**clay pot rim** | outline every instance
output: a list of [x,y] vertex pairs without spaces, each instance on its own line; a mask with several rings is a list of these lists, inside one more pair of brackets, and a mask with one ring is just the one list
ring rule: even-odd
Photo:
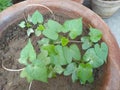
[[107,3],[111,4],[116,3],[120,3],[120,0],[116,0],[115,2],[115,0],[111,1],[99,0],[95,0],[103,3]]
[[[104,34],[103,36],[103,40],[108,44],[109,48],[108,62],[109,64],[107,65],[107,69],[106,71],[107,75],[109,75],[104,79],[106,80],[108,80],[104,82],[105,84],[102,89],[103,90],[109,90],[111,86],[114,82],[112,82],[112,77],[111,79],[114,69],[112,72],[111,66],[113,66],[117,71],[118,69],[116,76],[118,76],[113,78],[115,78],[120,77],[120,64],[119,66],[120,61],[118,60],[120,60],[120,56],[119,47],[114,37],[110,32],[110,29],[109,28],[105,23],[99,16],[89,9],[82,5],[72,1],[52,0],[53,1],[49,0],[45,0],[41,1],[43,0],[37,1],[39,0],[34,0],[34,2],[34,3],[35,3],[39,3],[39,2],[44,5],[48,5],[50,8],[50,6],[54,7],[53,10],[55,7],[55,6],[68,11],[68,9],[70,9],[69,11],[72,11],[77,12],[72,14],[79,14],[77,15],[83,17],[83,21],[86,23],[90,23],[93,27],[100,29],[103,33]],[[0,13],[0,28],[1,32],[0,32],[1,34],[3,30],[10,25],[10,21],[7,19],[9,19],[17,13],[15,12],[22,11],[24,10],[24,6],[30,4],[32,4],[33,2],[31,2],[28,0],[29,1],[24,1],[12,6]],[[74,9],[73,7],[71,8],[72,5],[74,5]],[[96,18],[92,20],[91,19],[91,18]],[[53,3],[53,2],[57,2],[58,3]],[[85,13],[86,10],[86,14],[82,14]],[[109,73],[107,73],[109,71],[111,72]],[[18,9],[22,8],[21,9],[21,10]],[[61,6],[60,4],[61,2]],[[62,4],[63,3],[65,4]],[[83,9],[80,9],[81,8]]]

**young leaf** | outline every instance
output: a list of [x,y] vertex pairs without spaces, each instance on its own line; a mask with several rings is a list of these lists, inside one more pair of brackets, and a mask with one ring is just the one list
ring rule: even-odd
[[41,23],[36,29],[40,31],[43,31],[45,28]]
[[20,21],[19,27],[24,28],[26,27],[25,22],[26,21],[22,21],[21,23]]
[[31,28],[33,26],[28,22],[27,21],[26,26],[27,28]]
[[73,44],[70,46],[70,53],[75,60],[80,60],[81,58],[81,54],[79,48],[78,49],[77,45]]
[[77,79],[78,80],[77,74],[76,71],[77,67],[76,63],[70,63],[70,65],[69,63],[64,71],[64,75],[67,76],[72,74],[72,80],[74,83]]
[[57,45],[56,47],[55,45],[55,50],[57,54],[58,55],[52,55],[51,58],[52,58],[51,61],[52,62],[56,65],[66,65],[67,63],[67,62],[64,56],[63,47],[59,45]]
[[69,35],[71,39],[75,39],[78,35],[78,33],[74,31],[71,31],[69,34]]
[[91,76],[87,81],[90,83],[92,83],[94,80],[94,76]]
[[41,31],[37,29],[35,30],[35,34],[38,38],[41,34]]
[[37,10],[32,14],[31,20],[32,18],[32,22],[35,26],[37,23],[43,23],[43,17],[41,13]]
[[32,22],[32,17],[29,15],[28,14],[27,20],[28,22]]
[[53,31],[51,30],[53,29],[47,28],[42,32],[43,34],[44,35],[48,38],[53,40],[57,40],[58,38],[58,33]]
[[102,41],[101,46],[99,44],[95,44],[94,49],[95,47],[95,51],[98,57],[102,59],[104,61],[106,61],[108,53],[108,49],[107,45],[103,42]]
[[77,19],[69,20],[65,21],[64,26],[65,30],[64,28],[65,31],[63,32],[67,32],[70,31],[69,35],[71,39],[74,39],[78,36],[82,34],[82,18]]
[[39,55],[38,53],[37,60],[43,61],[42,62],[46,65],[50,64],[50,57],[48,57],[48,51],[44,50],[43,49]]
[[27,31],[28,38],[32,33],[34,33],[34,30],[31,28],[30,27]]
[[72,81],[73,83],[78,80],[78,78],[76,70],[75,69],[72,73]]
[[43,38],[37,42],[39,43],[37,44],[42,45],[48,45],[50,40],[47,38]]
[[47,22],[49,28],[53,30],[55,32],[61,32],[61,31],[63,28],[63,26],[59,23],[56,21],[52,20],[48,20],[48,24]]
[[61,40],[62,46],[66,46],[69,42],[69,39],[65,37],[62,37]]
[[66,45],[64,48],[63,46],[63,51],[65,59],[66,59],[67,63],[71,63],[72,61],[72,54],[70,52],[70,47],[69,49]]
[[26,78],[28,82],[31,82],[33,79],[26,71],[25,69],[21,71],[20,76],[22,78]]
[[47,72],[47,67],[41,62],[35,62],[36,61],[38,60],[36,60],[35,59],[34,64],[35,65],[29,65],[26,67],[26,71],[30,76],[31,78],[32,76],[33,80],[38,80],[43,82],[47,82],[48,75]]
[[68,65],[64,71],[64,75],[67,76],[72,74],[75,70],[77,66],[75,63],[72,63],[68,64]]
[[102,37],[102,32],[100,30],[90,27],[90,33],[89,31],[90,39],[92,42],[98,42]]
[[88,62],[93,68],[97,68],[102,65],[103,65],[104,61],[96,55],[96,53],[94,49],[95,48],[91,48],[87,50],[83,56],[83,61]]
[[46,50],[48,51],[48,55],[56,55],[55,46],[50,44],[47,45],[43,46],[42,45],[41,49]]
[[56,73],[61,74],[62,74],[64,70],[61,65],[55,65],[54,69]]
[[45,26],[46,29],[43,31],[43,35],[44,35],[50,39],[55,40],[57,40],[58,36],[58,34],[63,28],[63,26],[57,22],[53,20],[48,20],[48,21]]
[[52,66],[51,64],[48,68],[48,78],[51,78],[56,77],[56,73],[53,67]]
[[22,50],[20,54],[20,57],[19,62],[22,64],[27,65],[29,60],[31,62],[35,60],[36,60],[36,53],[30,39],[29,40],[27,44]]
[[58,60],[60,61],[60,65],[66,65],[67,63],[67,62],[64,56],[63,47],[59,45],[57,45],[56,47],[55,45],[55,50],[58,55]]
[[79,79],[80,79],[81,84],[85,84],[87,80],[88,81],[89,80],[90,82],[90,78],[93,78],[93,70],[90,64],[87,64],[81,63],[78,68],[78,74],[77,74]]
[[92,42],[90,42],[90,37],[85,36],[81,38],[82,43],[83,41],[82,48],[84,50],[85,50],[91,47],[92,46]]

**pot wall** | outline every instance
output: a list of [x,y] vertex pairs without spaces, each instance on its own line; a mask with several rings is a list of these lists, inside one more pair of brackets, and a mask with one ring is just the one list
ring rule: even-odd
[[71,0],[79,3],[83,3],[85,1],[83,0]]
[[39,6],[33,7],[26,7],[27,5],[40,4],[44,5],[50,8],[53,12],[62,14],[67,16],[71,18],[83,17],[83,22],[87,25],[92,25],[92,26],[101,30],[103,34],[103,40],[108,44],[109,48],[109,52],[108,59],[104,73],[103,81],[102,86],[99,86],[99,89],[96,90],[120,90],[120,56],[119,48],[115,39],[111,33],[109,28],[101,18],[89,9],[82,5],[71,1],[55,0],[32,0],[28,0],[12,6],[1,13],[0,14],[0,35],[2,34],[2,30],[3,31],[10,25],[14,23],[22,18],[24,18],[23,16],[25,11],[25,9],[27,13],[31,13],[35,10],[38,9],[43,13],[49,12],[48,11],[48,10]]
[[[83,3],[84,2],[84,0],[71,0],[71,1],[74,1],[78,3]],[[29,2],[30,0],[28,0]],[[70,1],[70,0],[69,1]]]
[[93,11],[99,15],[103,18],[107,18],[113,15],[120,7],[120,0],[117,0],[113,1],[115,0],[111,1],[97,0],[91,0],[91,3]]

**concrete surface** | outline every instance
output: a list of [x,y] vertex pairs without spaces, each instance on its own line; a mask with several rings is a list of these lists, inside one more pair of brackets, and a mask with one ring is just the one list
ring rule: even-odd
[[110,27],[111,31],[115,37],[119,45],[120,48],[120,8],[113,16],[107,19],[103,19],[108,25]]
[[[120,8],[114,15],[109,18],[105,19],[103,19],[107,24],[110,28],[112,33],[115,37],[119,45],[120,48]],[[89,8],[91,8],[90,1],[91,0],[85,0],[84,3],[84,5],[88,7]]]

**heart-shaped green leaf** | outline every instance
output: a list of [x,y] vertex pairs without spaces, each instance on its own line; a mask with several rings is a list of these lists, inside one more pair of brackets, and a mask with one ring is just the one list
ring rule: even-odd
[[64,32],[69,32],[70,31],[69,35],[71,39],[74,39],[78,36],[82,34],[82,18],[77,19],[69,20],[68,20],[64,22],[64,28],[65,28]]
[[81,38],[82,43],[83,41],[82,48],[83,49],[85,50],[91,47],[92,46],[92,42],[90,42],[90,38],[87,36],[85,36]]
[[21,23],[20,21],[19,27],[24,28],[26,27],[25,22],[26,21],[22,21]]
[[54,69],[56,73],[61,74],[62,74],[64,70],[61,65],[55,65]]
[[34,65],[29,65],[26,67],[26,71],[30,76],[31,77],[35,80],[38,80],[43,82],[47,82],[48,74],[47,73],[47,69],[45,65],[41,62],[39,60],[35,60],[37,61],[34,61]]
[[63,51],[65,59],[66,59],[67,63],[71,63],[72,61],[72,53],[70,53],[70,48],[66,46],[64,48],[63,46]]
[[27,20],[28,22],[32,22],[32,17],[28,14]]
[[89,31],[90,39],[92,42],[98,42],[102,37],[102,32],[100,30],[90,27],[90,33]]
[[35,28],[40,31],[42,31],[46,28],[41,24],[37,26],[39,27]]
[[47,20],[49,21],[45,24],[45,28],[47,28],[43,31],[43,35],[44,35],[50,39],[55,40],[57,40],[58,36],[58,32],[60,32],[63,28],[63,26],[57,22],[53,20]]
[[41,31],[36,29],[35,32],[35,34],[38,38],[41,34]]
[[48,51],[44,50],[43,50],[37,55],[37,59],[41,61],[46,65],[50,64],[50,57],[48,57]]
[[62,46],[66,46],[69,42],[69,39],[65,37],[62,37],[61,40]]
[[43,32],[43,36],[44,35],[48,38],[53,40],[57,40],[58,36],[57,32],[52,31],[50,28],[46,28]]
[[38,23],[43,23],[43,17],[41,13],[37,10],[32,14],[32,15],[31,19],[33,20],[31,20],[34,25],[36,25]]
[[106,44],[104,43],[105,42],[101,43],[101,46],[98,44],[95,45],[95,51],[98,57],[102,59],[104,61],[108,60],[107,59],[108,52],[108,48]]
[[48,38],[43,38],[37,42],[39,43],[37,44],[42,45],[48,45],[50,41]]
[[31,62],[35,60],[36,60],[36,53],[30,39],[29,40],[27,44],[22,50],[20,54],[20,57],[19,62],[22,64],[27,65],[29,60],[29,62]]
[[41,47],[41,49],[46,50],[48,51],[48,55],[56,55],[55,46],[56,45],[49,44],[47,45],[45,45]]
[[72,44],[70,47],[70,54],[76,61],[77,59],[77,61],[81,59],[81,54],[79,49],[76,44]]
[[83,61],[88,62],[93,68],[97,68],[101,66],[102,64],[103,66],[104,61],[96,55],[96,53],[94,49],[95,48],[91,48],[87,50],[83,56]]
[[64,73],[65,76],[71,75],[75,70],[77,66],[75,63],[72,63],[68,64],[68,65],[65,70]]
[[51,64],[48,68],[48,78],[51,78],[56,77],[56,73],[53,66]]
[[25,69],[21,71],[20,76],[22,78],[26,78],[28,82],[30,82],[34,79],[26,72],[26,69]]
[[67,61],[64,56],[63,47],[59,45],[57,45],[56,47],[55,45],[55,50],[57,54],[56,55],[52,55],[51,58],[51,62],[52,62],[56,65],[66,65],[67,63]]
[[32,33],[34,33],[34,30],[31,28],[30,27],[27,31],[28,38]]
[[76,70],[75,69],[72,73],[72,81],[73,83],[78,80],[78,78]]
[[90,78],[92,78],[91,81],[92,83],[93,79],[93,70],[91,65],[89,64],[87,64],[81,63],[78,68],[78,74],[77,74],[79,79],[80,79],[81,84],[85,84],[87,80],[88,81],[89,80],[90,82]]

